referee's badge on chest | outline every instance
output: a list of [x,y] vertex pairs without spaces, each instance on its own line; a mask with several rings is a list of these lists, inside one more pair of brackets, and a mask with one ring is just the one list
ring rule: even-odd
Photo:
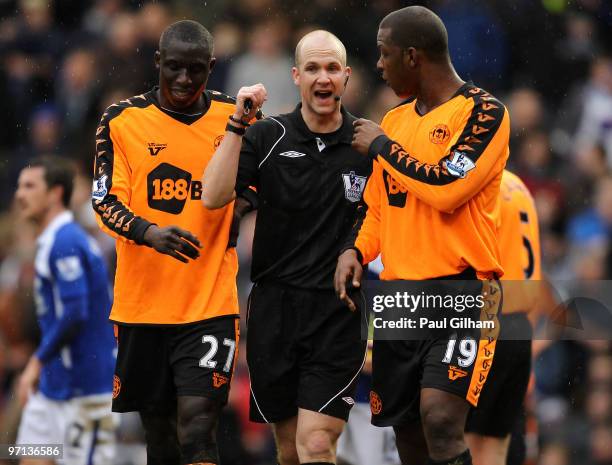
[[342,174],[342,177],[345,190],[345,195],[346,199],[352,202],[358,202],[361,198],[366,184],[367,178],[363,176],[357,176],[353,170],[348,174]]

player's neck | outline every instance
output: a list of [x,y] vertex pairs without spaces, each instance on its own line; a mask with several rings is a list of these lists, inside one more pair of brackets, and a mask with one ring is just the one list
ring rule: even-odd
[[60,206],[50,206],[48,210],[45,213],[40,220],[36,222],[36,226],[37,234],[40,235],[51,223],[56,217],[68,210],[62,205]]
[[323,115],[319,115],[309,109],[304,105],[302,105],[301,112],[302,117],[306,125],[311,132],[322,134],[334,132],[341,127],[343,121],[341,111],[336,111],[330,114]]
[[418,113],[423,115],[429,112],[451,99],[462,85],[466,84],[456,73],[453,67],[449,63],[449,66],[433,66],[426,71],[427,79],[421,79],[421,85],[417,93],[416,105]]

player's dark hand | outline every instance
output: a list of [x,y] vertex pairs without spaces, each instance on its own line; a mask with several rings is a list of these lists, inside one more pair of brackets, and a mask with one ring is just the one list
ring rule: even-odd
[[377,124],[367,119],[360,118],[353,122],[354,130],[352,142],[352,147],[357,151],[363,155],[368,155],[368,151],[373,141],[379,136],[385,134],[381,127]]
[[334,286],[338,296],[349,308],[352,312],[356,310],[356,306],[352,299],[348,296],[347,289],[347,282],[352,279],[352,284],[353,288],[359,288],[361,284],[361,279],[363,271],[363,268],[354,249],[348,249],[341,254],[338,260],[334,278]]
[[[234,114],[234,118],[249,121],[255,118],[257,112],[263,105],[267,98],[267,92],[263,84],[259,83],[252,86],[247,86],[240,88],[236,97],[236,109]],[[245,112],[245,103],[248,98],[251,102],[251,106],[250,111]]]
[[239,196],[235,200],[234,206],[233,217],[229,235],[229,239],[227,247],[228,248],[236,247],[240,229],[240,223],[245,214],[251,211],[252,207],[251,203],[247,200]]
[[164,254],[168,255],[184,263],[188,263],[189,259],[194,259],[198,258],[200,254],[198,248],[202,248],[199,240],[190,232],[174,226],[163,227],[161,228],[155,225],[151,225],[147,229],[144,236],[144,242],[158,252]]

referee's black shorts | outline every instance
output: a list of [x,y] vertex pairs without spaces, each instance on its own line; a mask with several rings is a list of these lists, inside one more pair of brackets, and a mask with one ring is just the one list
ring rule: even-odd
[[300,408],[347,420],[350,409],[353,405],[357,379],[365,360],[367,341],[361,338],[362,324],[368,325],[363,315],[364,299],[358,291],[352,296],[358,307],[357,311],[351,312],[332,290],[306,290],[269,283],[261,283],[254,286],[249,299],[247,346],[247,359],[251,380],[250,417],[252,421],[274,423],[296,416]]

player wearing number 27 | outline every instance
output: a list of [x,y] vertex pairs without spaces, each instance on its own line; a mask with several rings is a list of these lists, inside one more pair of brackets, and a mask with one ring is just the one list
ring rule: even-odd
[[93,191],[93,206],[104,229],[117,237],[117,268],[115,280],[115,297],[110,319],[116,323],[118,342],[113,411],[139,411],[145,430],[149,465],[217,464],[216,427],[220,410],[227,401],[238,343],[238,306],[235,280],[238,266],[235,247],[227,247],[235,211],[233,202],[220,210],[208,211],[202,206],[200,177],[223,136],[228,119],[235,109],[230,97],[205,89],[209,74],[214,65],[212,35],[195,21],[180,21],[168,27],[162,35],[154,60],[159,73],[159,86],[148,92],[111,105],[103,115],[97,133],[97,150]]
[[[456,74],[449,57],[447,31],[440,18],[427,8],[414,6],[394,11],[383,19],[379,26],[377,40],[380,56],[377,65],[384,78],[397,95],[408,100],[387,113],[380,126],[368,120],[356,120],[353,147],[374,160],[373,171],[364,193],[367,208],[363,221],[356,222],[353,237],[339,258],[335,281],[339,296],[351,305],[346,293],[347,279],[358,287],[363,265],[381,253],[383,265],[382,280],[415,280],[452,279],[465,280],[472,292],[487,293],[487,304],[480,317],[495,320],[498,307],[496,300],[501,294],[498,282],[493,279],[502,275],[496,232],[501,178],[508,155],[509,117],[504,105],[490,94],[471,83],[466,83]],[[497,334],[464,329],[454,337],[419,341],[384,341],[375,339],[373,348],[372,421],[377,426],[393,426],[402,463],[472,464],[463,431],[470,404],[476,405],[493,360]]]

